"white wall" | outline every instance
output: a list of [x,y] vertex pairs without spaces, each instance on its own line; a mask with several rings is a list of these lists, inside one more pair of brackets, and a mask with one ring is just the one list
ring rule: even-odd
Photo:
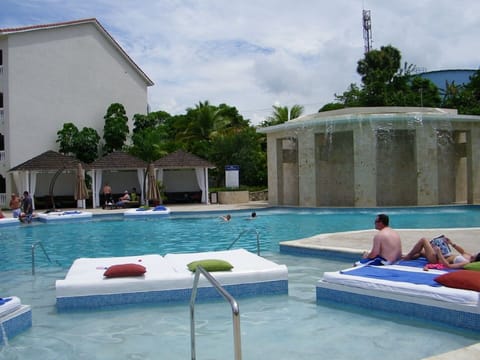
[[13,167],[47,150],[58,150],[57,133],[67,121],[74,123],[80,130],[84,127],[92,127],[103,137],[104,116],[109,105],[116,102],[124,104],[129,120],[136,113],[146,114],[147,105],[147,87],[145,81],[98,30],[92,23],[52,29],[31,31],[9,35],[8,42],[8,56],[3,65],[8,68],[8,99],[9,139],[7,151],[10,163],[6,166]]

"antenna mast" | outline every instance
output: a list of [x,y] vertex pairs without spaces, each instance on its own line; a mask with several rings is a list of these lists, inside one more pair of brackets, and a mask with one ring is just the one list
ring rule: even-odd
[[371,23],[371,19],[370,10],[364,10],[362,11],[363,17],[363,28],[364,46],[364,50],[365,54],[369,52],[372,48],[372,44]]

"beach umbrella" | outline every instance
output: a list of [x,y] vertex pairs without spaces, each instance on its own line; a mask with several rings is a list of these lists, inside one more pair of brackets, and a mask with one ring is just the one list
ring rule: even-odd
[[75,195],[74,193],[75,200],[80,201],[83,203],[81,207],[85,208],[85,202],[84,200],[88,198],[88,191],[85,180],[84,171],[82,166],[81,163],[78,163],[77,168],[77,178],[75,188]]
[[147,201],[154,200],[161,202],[161,199],[156,179],[154,165],[153,167],[153,163],[150,163],[148,167],[148,178],[147,197]]

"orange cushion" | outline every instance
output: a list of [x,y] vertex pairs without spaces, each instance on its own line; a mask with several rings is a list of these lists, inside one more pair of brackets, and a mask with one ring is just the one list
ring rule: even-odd
[[111,265],[105,272],[104,275],[106,277],[121,277],[138,276],[142,276],[146,272],[146,268],[142,265],[131,263],[126,264]]
[[480,291],[480,272],[471,270],[460,270],[441,275],[435,278],[435,282],[436,281],[445,286],[454,288],[463,289],[469,290]]

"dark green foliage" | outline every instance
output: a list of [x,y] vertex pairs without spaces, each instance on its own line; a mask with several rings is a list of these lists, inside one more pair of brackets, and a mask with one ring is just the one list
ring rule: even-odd
[[78,159],[84,162],[89,163],[93,162],[97,158],[98,154],[98,144],[100,140],[100,137],[95,129],[91,128],[84,127],[79,133],[75,143],[76,148],[75,155]]
[[67,155],[75,153],[75,141],[79,133],[78,128],[72,123],[64,123],[62,130],[57,131],[57,138],[56,142],[59,143],[59,152]]
[[70,123],[65,123],[62,129],[57,132],[58,137],[56,141],[59,145],[59,151],[64,154],[69,155],[73,155],[80,160],[89,163],[94,161],[98,155],[98,145],[100,138],[95,129],[84,127],[80,132],[74,124]]
[[104,117],[105,121],[103,138],[105,142],[104,147],[104,152],[108,153],[112,152],[116,150],[122,150],[124,146],[128,136],[129,132],[128,123],[128,118],[123,104],[115,103],[110,105],[105,116]]
[[[340,95],[335,94],[335,97],[339,104],[345,107],[401,106],[428,107],[436,107],[441,106],[441,100],[438,88],[429,80],[414,75],[415,70],[415,66],[410,64],[404,63],[403,69],[401,66],[401,52],[389,44],[388,46],[383,46],[378,50],[373,50],[367,53],[364,58],[358,61],[357,66],[357,71],[362,80],[362,86],[359,87],[355,84],[351,84],[348,90]],[[330,104],[326,109],[322,108],[321,111],[325,111],[332,108]]]
[[287,106],[282,107],[273,105],[274,110],[271,116],[267,117],[268,118],[259,125],[262,127],[266,127],[271,126],[278,125],[290,120],[300,117],[304,111],[304,107],[300,105],[293,105],[290,110]]

